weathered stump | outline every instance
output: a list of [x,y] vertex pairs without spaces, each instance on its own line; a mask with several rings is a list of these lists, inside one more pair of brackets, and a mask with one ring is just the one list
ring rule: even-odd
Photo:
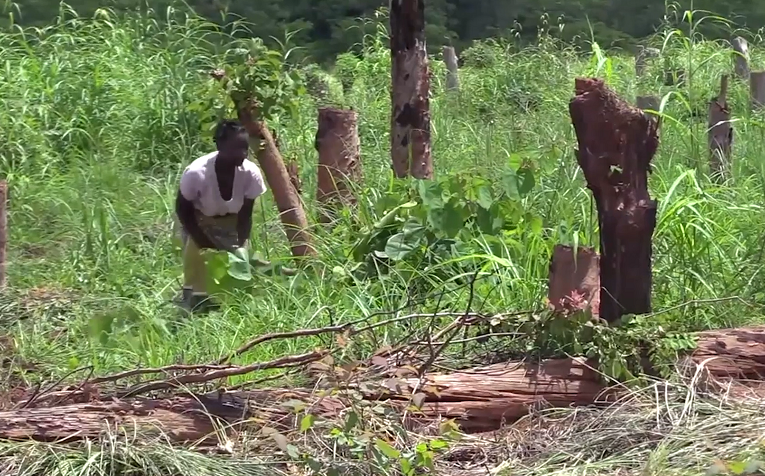
[[290,175],[279,151],[275,140],[270,130],[263,121],[255,120],[251,111],[245,107],[240,107],[238,112],[239,118],[251,138],[251,146],[256,152],[256,157],[264,173],[267,182],[272,192],[288,239],[290,243],[292,253],[294,257],[313,256],[316,252],[313,247],[307,220],[299,195],[293,186]]
[[649,47],[639,46],[637,54],[635,58],[635,68],[636,76],[639,77],[643,76],[647,67],[647,59],[650,58],[657,57],[661,54],[659,49]]
[[649,118],[653,120],[657,123],[657,127],[660,127],[661,123],[661,117],[655,113],[651,112],[647,112],[648,110],[653,111],[659,111],[661,102],[658,96],[649,95],[647,96],[638,96],[636,99],[636,106],[644,112]]
[[357,201],[351,184],[359,181],[361,177],[360,158],[360,144],[358,134],[358,116],[355,111],[335,108],[320,108],[318,118],[318,127],[315,139],[315,146],[319,156],[317,196],[317,201],[326,208],[322,212],[321,217],[323,222],[331,221],[332,217],[331,210],[339,206],[352,204]]
[[447,69],[446,84],[446,89],[449,91],[459,91],[459,85],[458,60],[454,47],[450,46],[443,46],[443,58]]
[[569,109],[579,146],[576,156],[597,206],[600,229],[600,317],[609,322],[617,321],[624,314],[642,314],[651,311],[652,263],[652,236],[656,222],[656,202],[649,197],[646,178],[650,172],[650,162],[658,147],[657,124],[640,111],[619,98],[598,79],[576,79],[576,96],[571,100]]
[[424,0],[392,0],[390,4],[390,37],[392,88],[391,93],[392,103],[391,126],[391,151],[392,167],[396,176],[402,178],[411,175],[418,179],[430,179],[433,175],[433,169],[431,153],[431,136],[429,101],[429,68],[424,29],[425,23],[424,8]]
[[672,85],[681,86],[685,83],[685,71],[681,69],[675,70],[664,70],[664,82],[665,86],[674,86]]
[[736,37],[731,41],[731,45],[734,51],[734,70],[737,76],[743,79],[748,79],[750,74],[748,44],[744,38],[740,37]]
[[571,246],[555,245],[549,269],[548,294],[549,307],[555,312],[565,314],[589,309],[594,317],[599,316],[600,285],[599,280],[599,256],[592,247],[578,248],[576,254]]
[[761,110],[765,104],[765,71],[752,71],[750,74],[750,93],[751,107],[752,111]]
[[730,159],[733,136],[733,127],[730,121],[730,110],[727,103],[728,75],[722,75],[721,80],[720,92],[717,97],[711,100],[709,106],[708,135],[708,140],[710,155],[710,173],[712,177],[718,180],[724,178],[724,170]]

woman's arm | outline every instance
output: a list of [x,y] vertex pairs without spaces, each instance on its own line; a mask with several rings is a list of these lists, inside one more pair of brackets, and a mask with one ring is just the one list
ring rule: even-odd
[[250,237],[252,229],[252,216],[254,205],[254,199],[245,198],[242,207],[238,213],[237,222],[237,232],[239,240],[239,247],[244,246],[245,243]]
[[176,200],[176,213],[181,224],[185,230],[200,248],[216,249],[216,247],[206,234],[202,230],[197,222],[195,215],[195,211],[193,203],[185,198],[179,189]]

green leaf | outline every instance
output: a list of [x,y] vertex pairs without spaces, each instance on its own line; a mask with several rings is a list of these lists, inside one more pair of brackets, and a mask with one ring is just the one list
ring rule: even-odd
[[535,179],[534,174],[532,169],[527,167],[523,167],[518,169],[517,174],[517,179],[519,183],[518,191],[521,196],[524,196],[530,192],[534,188],[535,184]]
[[501,181],[504,193],[512,200],[518,200],[521,198],[519,190],[518,179],[517,175],[515,171],[511,169],[506,169],[502,176]]
[[432,450],[436,450],[443,449],[448,447],[448,443],[446,441],[439,439],[435,439],[430,442],[430,447]]
[[419,247],[421,243],[421,238],[413,235],[408,235],[405,233],[398,233],[389,238],[385,246],[384,255],[395,261],[401,260],[407,257]]
[[344,426],[344,432],[348,433],[349,432],[356,427],[359,422],[359,418],[357,412],[349,412]]
[[301,432],[305,432],[311,428],[313,426],[315,419],[314,415],[310,414],[306,414],[301,420],[300,426],[300,430]]
[[378,438],[374,441],[376,446],[386,457],[393,459],[398,459],[401,453],[384,440]]
[[248,281],[252,280],[252,276],[250,267],[249,258],[247,255],[247,251],[242,248],[235,250],[235,253],[229,253],[228,256],[229,260],[228,273],[232,278],[242,281]]
[[415,474],[415,468],[413,468],[412,463],[407,459],[404,458],[400,460],[400,463],[402,471],[405,476],[410,476]]
[[477,202],[479,206],[485,210],[489,210],[493,204],[494,200],[492,196],[492,192],[490,187],[486,185],[481,185],[476,189],[477,198]]
[[443,233],[448,237],[453,238],[457,236],[464,226],[464,220],[461,212],[455,206],[452,202],[447,202],[443,207],[436,209],[431,209],[428,214],[428,222],[435,231]]
[[428,209],[436,209],[444,206],[443,191],[442,185],[437,182],[429,180],[422,180],[417,182],[417,189],[424,206]]

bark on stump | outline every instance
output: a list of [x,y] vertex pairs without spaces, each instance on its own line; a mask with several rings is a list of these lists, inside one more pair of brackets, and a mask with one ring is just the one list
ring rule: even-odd
[[635,58],[635,71],[638,78],[643,76],[647,67],[647,59],[650,58],[657,57],[660,55],[660,51],[655,48],[639,46],[638,48],[638,52]]
[[430,179],[433,175],[433,169],[431,153],[431,134],[429,100],[430,79],[424,29],[425,23],[424,8],[424,0],[392,0],[390,4],[390,37],[392,88],[391,93],[392,103],[391,126],[391,153],[392,167],[396,176],[402,178],[411,175],[418,179]]
[[649,118],[653,120],[657,123],[657,127],[660,127],[661,123],[661,116],[650,112],[646,112],[647,110],[656,111],[658,112],[660,108],[660,98],[657,96],[650,95],[646,96],[638,96],[636,99],[636,106],[643,111]]
[[459,91],[458,59],[454,47],[448,46],[443,46],[443,52],[444,62],[447,68],[446,83],[446,87],[447,91]]
[[357,201],[351,183],[358,183],[361,178],[360,157],[360,144],[358,134],[358,115],[356,111],[336,108],[320,108],[318,116],[318,127],[315,139],[315,147],[319,155],[317,196],[317,200],[323,207],[321,214],[321,222],[328,222],[332,220],[332,211],[340,206],[353,204]]
[[576,156],[597,205],[600,234],[600,317],[609,322],[617,321],[624,314],[640,314],[651,312],[652,262],[652,236],[656,222],[656,202],[649,197],[647,186],[647,177],[650,170],[650,162],[658,147],[657,124],[640,111],[619,98],[598,79],[576,79],[576,96],[571,100],[569,109],[579,146]]
[[721,76],[721,85],[719,95],[710,101],[709,108],[708,133],[708,142],[710,154],[710,174],[717,180],[721,180],[724,176],[725,169],[730,160],[733,137],[733,127],[730,121],[730,111],[727,101],[728,79],[727,75]]
[[299,196],[292,183],[290,175],[279,151],[273,136],[265,123],[254,119],[251,111],[242,106],[238,111],[239,119],[251,137],[251,147],[256,150],[256,157],[264,173],[267,182],[272,192],[294,257],[314,256],[316,252],[313,247],[307,220]]
[[748,44],[744,38],[740,37],[736,37],[731,41],[731,45],[734,51],[734,69],[737,76],[743,79],[748,79],[750,74],[748,59],[749,59]]
[[750,89],[751,109],[752,111],[761,110],[765,104],[765,71],[752,71],[750,75]]

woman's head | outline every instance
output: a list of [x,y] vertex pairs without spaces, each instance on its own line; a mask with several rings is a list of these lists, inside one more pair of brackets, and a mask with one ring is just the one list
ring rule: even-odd
[[246,130],[239,121],[233,120],[223,120],[217,125],[214,138],[218,152],[218,159],[222,160],[231,165],[238,166],[242,164],[247,157],[249,148],[249,137]]

